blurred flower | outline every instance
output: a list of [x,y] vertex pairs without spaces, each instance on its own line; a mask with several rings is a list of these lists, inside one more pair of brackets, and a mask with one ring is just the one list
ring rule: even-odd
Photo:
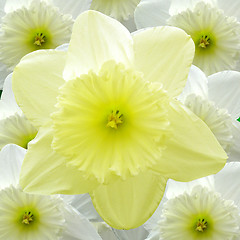
[[[235,17],[227,16],[224,11],[232,7],[231,4],[225,4],[223,10],[219,9],[218,5],[212,1],[208,0],[183,1],[174,1],[170,3],[170,1],[165,1],[149,0],[151,1],[142,0],[135,12],[135,20],[138,28],[161,25],[169,25],[178,27],[182,29],[191,36],[194,41],[196,49],[195,55],[193,63],[204,71],[208,75],[224,70],[233,69],[236,67],[240,55],[240,24]],[[153,12],[154,17],[149,19],[150,12]],[[221,3],[219,7],[223,6]]]
[[[102,218],[112,227],[119,229],[136,228],[145,222],[157,207],[163,195],[167,178],[185,181],[215,173],[224,166],[226,158],[225,153],[207,126],[189,110],[174,98],[182,92],[194,54],[194,45],[190,37],[182,30],[171,27],[154,28],[131,35],[119,22],[98,12],[88,11],[79,16],[74,24],[72,37],[67,52],[55,50],[44,50],[32,53],[24,57],[14,70],[13,77],[13,90],[17,101],[26,116],[39,131],[36,137],[30,144],[21,171],[20,183],[26,192],[77,194],[89,192],[95,207]],[[193,163],[196,169],[191,168]]]

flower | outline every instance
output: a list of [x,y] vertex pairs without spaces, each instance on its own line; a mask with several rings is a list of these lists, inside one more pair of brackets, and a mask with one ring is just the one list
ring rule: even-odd
[[25,0],[16,2],[14,1],[8,0],[4,6],[6,13],[2,18],[0,34],[0,59],[1,63],[0,70],[3,75],[3,80],[13,69],[23,56],[33,51],[41,49],[48,49],[55,48],[61,44],[69,42],[73,21],[71,15],[63,14],[62,12],[72,13],[76,16],[76,11],[79,11],[78,14],[90,7],[90,1],[82,0],[77,4],[72,1],[68,1],[54,0],[52,5],[51,1]]
[[6,145],[12,143],[16,144],[22,147],[27,149],[29,142],[37,135],[37,130],[27,119],[17,104],[14,97],[12,90],[11,84],[11,80],[12,74],[10,74],[6,79],[4,83],[2,96],[0,102],[0,150]]
[[221,145],[228,154],[229,158],[228,161],[239,161],[240,147],[240,124],[237,120],[240,115],[240,102],[238,97],[240,93],[238,88],[240,81],[240,72],[234,71],[225,71],[213,74],[207,78],[201,70],[194,66],[192,66],[185,88],[179,98],[185,105],[207,124]]
[[[86,239],[86,235],[90,239],[100,240],[101,239],[94,228],[87,219],[68,203],[60,196],[55,195],[51,196],[38,195],[26,193],[22,191],[18,184],[19,175],[21,166],[26,150],[16,145],[11,144],[5,146],[0,153],[0,226],[0,238],[27,240],[34,239],[38,240],[47,239],[63,239],[67,240],[71,238],[78,239]],[[80,205],[88,206],[86,204],[80,203]]]
[[166,202],[158,208],[154,215],[145,226],[150,232],[147,240],[156,239],[197,239],[217,239],[221,240],[230,239],[238,239],[240,231],[240,217],[238,181],[238,177],[240,169],[240,163],[228,163],[219,173],[187,183],[176,182],[172,180],[169,180],[164,201]]
[[[74,194],[89,192],[95,207],[102,218],[112,227],[119,229],[136,228],[148,219],[158,205],[164,191],[167,178],[171,177],[178,180],[186,181],[217,172],[225,165],[226,155],[211,132],[201,120],[174,98],[180,94],[185,84],[194,53],[194,45],[191,39],[184,31],[172,27],[154,28],[131,35],[119,22],[98,12],[89,11],[80,15],[75,22],[71,39],[67,52],[55,50],[42,50],[26,55],[15,68],[12,81],[15,98],[25,115],[38,130],[36,138],[31,142],[22,167],[20,183],[24,190],[28,192],[51,194],[55,193]],[[195,172],[192,168],[193,163],[196,168]]]
[[[221,71],[235,68],[239,59],[240,49],[240,24],[235,17],[229,16],[226,15],[225,8],[229,9],[232,4],[224,5],[224,11],[219,9],[218,5],[212,3],[212,1],[194,1],[194,5],[190,0],[184,4],[181,3],[181,8],[177,12],[177,1],[170,4],[170,1],[158,1],[154,0],[150,1],[142,0],[136,9],[135,14],[135,20],[138,28],[160,25],[169,25],[178,27],[182,29],[191,36],[194,41],[196,49],[195,55],[193,63],[200,68],[208,75]],[[148,19],[148,15],[150,11],[154,11],[154,18],[149,20]]]

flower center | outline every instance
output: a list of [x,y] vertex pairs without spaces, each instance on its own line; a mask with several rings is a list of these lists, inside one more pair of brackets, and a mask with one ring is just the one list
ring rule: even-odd
[[32,222],[34,221],[34,216],[30,210],[29,212],[25,212],[22,219],[23,219],[22,222],[22,224],[28,225]]
[[199,46],[201,48],[205,48],[203,49],[207,48],[207,47],[210,43],[210,37],[206,35],[204,37],[203,35],[200,39],[198,47]]
[[196,226],[195,230],[198,232],[204,232],[207,228],[208,223],[207,222],[205,219],[199,219],[197,223],[196,222]]
[[44,34],[42,33],[37,33],[34,40],[34,44],[38,46],[42,46],[42,44],[44,44],[46,40],[46,38]]
[[123,114],[120,113],[119,110],[115,110],[117,111],[112,111],[110,115],[108,116],[108,120],[107,127],[110,127],[116,129],[123,123]]

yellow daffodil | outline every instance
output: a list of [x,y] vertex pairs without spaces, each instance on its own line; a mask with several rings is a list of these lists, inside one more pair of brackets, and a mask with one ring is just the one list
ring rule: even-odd
[[194,54],[194,43],[184,31],[173,27],[158,27],[139,32],[131,36],[128,30],[117,21],[98,12],[88,11],[78,17],[74,25],[71,40],[67,52],[55,50],[42,50],[26,55],[16,67],[13,74],[13,89],[17,102],[27,117],[39,131],[35,139],[31,142],[23,164],[20,179],[20,184],[26,192],[50,194],[58,193],[71,194],[90,193],[94,206],[101,216],[110,226],[120,229],[128,229],[137,227],[144,223],[156,209],[163,195],[167,179],[172,178],[176,180],[187,181],[217,172],[224,166],[227,156],[207,126],[197,117],[174,98],[180,94],[186,82],[188,73]]

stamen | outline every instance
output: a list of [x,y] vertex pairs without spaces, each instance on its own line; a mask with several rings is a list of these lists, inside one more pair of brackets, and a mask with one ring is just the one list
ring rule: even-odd
[[119,110],[115,110],[117,111],[112,111],[110,115],[108,116],[108,120],[107,127],[111,127],[112,128],[117,129],[119,125],[123,123],[123,114],[120,113]]
[[207,228],[208,224],[206,220],[204,219],[199,219],[197,223],[196,222],[196,226],[195,230],[199,232],[204,232]]
[[22,219],[23,219],[22,222],[23,224],[28,225],[32,222],[34,221],[34,217],[32,213],[33,212],[28,211],[30,212],[25,212]]
[[204,36],[202,36],[199,42],[199,45],[198,46],[202,48],[207,48],[207,47],[210,43],[210,38],[206,35]]
[[45,43],[46,39],[45,35],[42,33],[37,33],[35,37],[35,39],[34,44],[38,46],[42,46],[43,43]]

